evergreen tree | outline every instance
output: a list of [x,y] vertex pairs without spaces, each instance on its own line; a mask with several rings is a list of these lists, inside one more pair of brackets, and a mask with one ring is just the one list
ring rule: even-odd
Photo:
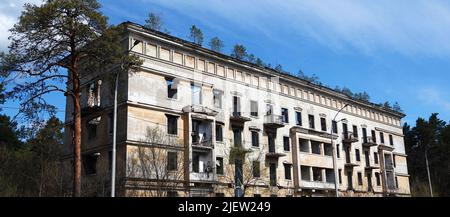
[[[73,113],[74,145],[74,167],[73,196],[81,196],[81,118],[80,95],[81,91],[80,80],[85,73],[104,71],[105,67],[115,64],[123,64],[126,70],[142,63],[138,58],[127,54],[122,42],[124,27],[108,27],[107,19],[100,11],[100,4],[95,0],[47,0],[42,5],[26,4],[17,24],[11,30],[9,53],[0,55],[1,62],[0,71],[10,79],[14,79],[17,84],[8,94],[11,98],[20,101],[20,112],[26,119],[41,122],[40,110],[55,113],[55,107],[47,103],[44,96],[52,92],[60,92],[71,98],[74,109]],[[67,75],[61,68],[62,66],[68,70]],[[68,88],[63,86],[69,84]]]
[[190,32],[190,38],[192,41],[194,43],[201,46],[203,42],[203,34],[201,30],[194,25],[192,27],[191,25]]
[[218,38],[219,37],[215,37],[210,40],[209,45],[211,49],[212,50],[217,52],[221,52],[224,46],[223,41]]
[[151,12],[148,14],[148,18],[145,21],[144,27],[154,30],[159,31],[161,31],[163,25],[163,21],[160,15],[159,15],[155,13]]

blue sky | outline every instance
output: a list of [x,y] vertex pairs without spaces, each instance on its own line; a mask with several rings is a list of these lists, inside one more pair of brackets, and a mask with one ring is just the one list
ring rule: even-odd
[[[322,82],[332,87],[337,85],[349,87],[354,92],[368,92],[373,102],[398,101],[407,115],[404,120],[411,124],[419,117],[427,117],[433,112],[439,112],[442,119],[450,122],[450,2],[446,1],[425,0],[421,1],[403,0],[354,1],[350,0],[287,0],[279,1],[257,0],[170,0],[100,0],[103,12],[109,17],[112,24],[117,24],[128,20],[143,24],[148,12],[152,11],[161,15],[164,20],[164,26],[175,36],[187,39],[190,26],[194,24],[202,29],[205,37],[204,47],[211,37],[217,36],[225,42],[224,53],[228,54],[235,43],[244,44],[249,51],[272,65],[281,64],[286,71],[297,72],[300,68],[307,74],[317,74]],[[2,32],[15,22],[20,10],[21,3],[30,1],[5,0],[0,3],[0,31]],[[64,111],[64,98],[60,95],[55,94],[48,98]],[[5,49],[7,42],[3,33],[0,39],[0,49]],[[4,112],[11,113],[14,109],[5,109]],[[15,107],[10,101],[7,105]]]

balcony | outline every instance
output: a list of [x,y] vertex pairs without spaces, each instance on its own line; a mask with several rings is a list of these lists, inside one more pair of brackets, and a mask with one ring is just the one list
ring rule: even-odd
[[380,168],[380,166],[376,164],[366,164],[365,166],[365,170],[369,170],[378,169]]
[[373,137],[367,136],[362,138],[363,140],[363,144],[362,142],[363,147],[371,148],[369,147],[373,146],[376,146],[377,144],[375,140],[376,139],[371,138]]
[[190,173],[190,180],[194,182],[212,183],[215,182],[216,179],[214,174],[211,170],[211,172],[194,172]]
[[236,122],[239,123],[244,123],[251,120],[252,119],[246,116],[244,116],[242,112],[232,112],[230,117],[230,121]]
[[267,153],[266,154],[266,158],[277,158],[282,157],[287,155],[283,153],[273,152],[269,152]]
[[204,136],[200,134],[194,134],[190,137],[192,137],[192,146],[193,148],[204,149],[213,149],[214,147],[213,143],[212,142],[211,138],[208,139],[203,137]]
[[345,167],[350,168],[352,168],[356,166],[359,166],[359,163],[357,163],[351,160],[349,153],[346,153],[346,158]]
[[390,152],[394,150],[394,148],[395,147],[384,144],[379,144],[378,147],[378,149],[387,151],[391,151]]
[[354,162],[346,162],[345,165],[345,167],[349,168],[353,168],[354,167],[359,166],[359,164]]
[[343,136],[343,140],[342,138],[343,143],[345,143],[349,144],[354,143],[359,141],[357,135],[356,135],[352,132],[347,132],[345,133],[344,131]]
[[283,121],[283,117],[281,115],[277,115],[272,114],[268,115],[265,115],[264,120],[264,126],[270,128],[280,128],[285,126],[285,123]]
[[309,189],[313,189],[330,190],[334,190],[335,186],[334,183],[325,182],[317,181],[308,181],[302,180],[300,184],[301,189],[302,188]]

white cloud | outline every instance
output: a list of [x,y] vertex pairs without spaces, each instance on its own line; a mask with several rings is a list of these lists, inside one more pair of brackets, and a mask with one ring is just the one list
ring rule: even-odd
[[26,3],[31,3],[38,4],[42,2],[41,0],[2,0],[0,3],[0,51],[5,51],[9,44],[8,38],[10,34],[9,34],[8,30],[13,27],[13,26],[17,21],[23,9],[23,5]]
[[279,41],[279,29],[294,35],[310,37],[318,42],[335,50],[354,48],[364,53],[370,53],[382,50],[400,53],[404,55],[443,56],[450,56],[450,44],[448,40],[450,33],[450,3],[436,0],[401,0],[397,1],[385,0],[372,1],[340,0],[286,0],[280,1],[258,0],[217,0],[213,1],[193,0],[188,1],[182,0],[140,0],[155,3],[208,23],[209,18],[213,17],[225,20],[232,23],[239,28],[255,31],[270,39]]
[[450,112],[450,101],[449,96],[445,96],[444,94],[448,94],[448,93],[438,89],[439,88],[431,87],[426,87],[418,90],[418,96],[421,101],[427,104],[437,106],[441,108],[446,112]]

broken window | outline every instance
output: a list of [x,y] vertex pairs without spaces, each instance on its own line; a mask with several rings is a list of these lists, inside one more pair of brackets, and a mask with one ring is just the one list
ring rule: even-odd
[[237,96],[233,96],[233,116],[241,116],[240,109],[241,111],[240,104],[240,98]]
[[285,179],[290,180],[291,180],[291,169],[292,165],[290,164],[284,164],[285,175]]
[[97,81],[90,84],[88,88],[88,96],[87,103],[89,107],[95,107],[100,106],[100,99],[101,95],[100,93],[100,89],[102,82],[101,80],[97,80]]
[[174,78],[165,78],[167,86],[167,97],[171,99],[177,99],[177,84],[178,83],[174,82]]
[[308,116],[309,122],[309,128],[314,129],[315,129],[315,124],[314,115],[310,115]]
[[305,152],[309,153],[310,152],[309,141],[304,139],[299,139],[300,148],[300,152]]
[[200,172],[200,167],[199,169],[200,165],[199,166],[200,162],[200,154],[196,152],[194,152],[192,153],[193,157],[192,165],[193,169],[193,172],[197,172],[196,173]]
[[288,110],[287,108],[283,108],[281,109],[282,121],[285,123],[289,123]]
[[224,169],[223,164],[223,158],[221,157],[216,157],[216,174],[223,175],[224,172],[223,167]]
[[313,181],[322,182],[323,180],[322,174],[322,170],[323,169],[314,167],[312,168],[313,172]]
[[325,143],[324,146],[324,155],[329,156],[333,156],[333,152],[332,145],[330,144]]
[[335,178],[334,174],[334,170],[332,169],[325,169],[326,175],[326,182],[329,183],[334,183]]
[[223,91],[215,89],[214,91],[213,89],[213,98],[214,106],[217,108],[222,108],[222,99]]
[[310,167],[306,166],[301,166],[301,179],[305,181],[309,181],[311,180],[310,173]]
[[175,135],[177,135],[178,129],[177,125],[177,121],[178,117],[176,116],[166,114],[167,120],[167,130],[168,134]]
[[315,141],[311,141],[311,149],[313,154],[319,154],[320,156],[321,152],[321,147],[320,143]]
[[273,106],[270,104],[266,104],[266,115],[271,115],[273,112]]
[[96,137],[97,133],[97,127],[100,123],[101,119],[100,115],[99,117],[94,118],[90,120],[87,124],[88,135],[88,139],[92,139]]
[[97,173],[97,161],[100,154],[101,153],[92,153],[90,154],[86,154],[83,156],[83,160],[84,168],[85,175],[93,175]]
[[177,170],[177,153],[175,152],[168,152],[167,155],[167,167],[169,171],[172,171]]

